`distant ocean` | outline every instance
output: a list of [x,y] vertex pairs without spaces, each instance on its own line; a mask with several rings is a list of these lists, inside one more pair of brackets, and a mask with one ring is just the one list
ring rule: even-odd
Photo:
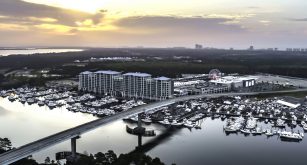
[[0,56],[18,55],[23,55],[40,54],[55,53],[72,52],[76,52],[83,51],[83,49],[0,49]]

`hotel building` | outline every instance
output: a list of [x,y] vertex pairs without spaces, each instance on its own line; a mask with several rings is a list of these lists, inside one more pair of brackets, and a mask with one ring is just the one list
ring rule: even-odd
[[112,71],[104,71],[90,72],[86,71],[79,74],[79,90],[82,91],[93,92],[99,94],[105,95],[120,96],[130,98],[137,98],[153,100],[162,100],[174,97],[173,96],[173,89],[174,87],[172,79],[166,77],[152,78],[151,74],[143,73],[129,73],[121,74],[120,72]]

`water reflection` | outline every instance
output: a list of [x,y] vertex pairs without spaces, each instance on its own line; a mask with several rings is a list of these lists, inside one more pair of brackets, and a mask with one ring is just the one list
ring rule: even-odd
[[[200,123],[202,129],[170,129],[158,124],[144,125],[149,129],[154,129],[157,134],[157,137],[142,137],[142,150],[152,157],[158,157],[164,162],[168,164],[174,163],[186,165],[195,164],[208,164],[212,165],[231,164],[243,165],[276,164],[280,165],[299,164],[305,164],[305,153],[307,153],[307,140],[305,139],[299,143],[286,142],[279,140],[277,136],[267,138],[267,136],[246,136],[240,133],[226,136],[223,127],[226,121],[219,119],[208,118]],[[14,146],[19,146],[52,134],[95,119],[97,118],[89,114],[75,113],[66,110],[65,107],[51,110],[47,107],[40,107],[36,105],[24,105],[18,102],[11,103],[6,99],[0,98],[0,137],[9,137],[12,141]],[[105,152],[111,148],[116,154],[132,152],[138,144],[138,137],[126,133],[126,124],[134,128],[137,125],[133,123],[127,123],[120,120],[109,124],[82,135],[77,141],[77,151],[81,153],[85,152],[90,153]],[[70,141],[66,141],[50,148],[43,150],[33,156],[41,162],[49,155],[54,160],[54,154],[60,151],[70,151]]]
[[178,128],[170,127],[166,129],[157,136],[150,140],[144,144],[142,143],[142,139],[143,137],[139,135],[138,138],[138,145],[136,149],[131,152],[140,152],[145,153],[151,150],[155,147],[160,144],[160,145],[170,140],[171,136],[172,136],[182,129]]

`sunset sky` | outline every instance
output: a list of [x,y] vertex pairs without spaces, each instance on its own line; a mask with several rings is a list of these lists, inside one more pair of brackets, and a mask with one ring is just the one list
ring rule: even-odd
[[253,45],[258,48],[277,47],[281,48],[292,47],[307,47],[307,0],[301,0],[207,0],[22,0],[0,0],[0,47],[13,46],[82,46],[105,47],[139,46],[156,47],[162,47],[181,46],[192,47],[196,42],[208,47],[243,48]]

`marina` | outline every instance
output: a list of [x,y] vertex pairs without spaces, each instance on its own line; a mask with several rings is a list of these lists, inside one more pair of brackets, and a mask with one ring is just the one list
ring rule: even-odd
[[[201,129],[202,120],[208,118],[226,120],[226,125],[222,128],[226,134],[237,133],[242,133],[245,135],[265,135],[269,137],[275,135],[279,136],[281,140],[303,140],[305,131],[307,130],[307,106],[304,101],[296,105],[286,102],[287,98],[268,98],[264,99],[233,97],[222,97],[224,98],[203,99],[191,100],[170,105],[150,110],[143,113],[139,116],[141,121],[146,124],[157,123],[167,127],[185,127],[189,129]],[[109,96],[98,97],[94,95],[72,91],[59,91],[55,89],[19,88],[5,91],[5,90],[0,91],[0,96],[7,99],[12,102],[17,101],[29,105],[36,104],[39,106],[46,106],[52,109],[62,106],[69,111],[75,112],[88,113],[100,117],[113,115],[117,112],[125,111],[134,107],[146,104],[144,101],[132,99],[131,100],[119,99]],[[125,121],[134,122],[138,122],[138,113],[124,118]],[[293,128],[298,127],[301,129],[297,132],[293,132]],[[259,122],[264,122],[265,125],[259,126]],[[286,126],[291,127],[290,131],[285,129]]]
[[[185,107],[184,103],[176,105],[171,105],[190,113],[183,116],[188,121],[184,122],[180,117],[176,121],[168,120],[176,131],[165,140],[156,142],[158,145],[147,153],[152,156],[158,157],[168,164],[174,163],[179,164],[189,164],[201,161],[211,164],[235,163],[242,164],[247,162],[252,165],[256,164],[263,163],[264,159],[249,158],[248,155],[257,153],[259,157],[266,158],[266,163],[272,161],[282,165],[295,162],[302,162],[304,157],[303,153],[307,151],[304,146],[307,140],[290,140],[282,138],[276,133],[272,136],[268,136],[270,133],[261,133],[261,136],[255,136],[251,133],[248,135],[240,132],[227,134],[224,130],[228,120],[236,120],[234,115],[225,115],[213,113],[215,108],[210,104],[210,100],[206,100],[208,105],[203,104],[205,111],[203,116],[198,113],[192,113],[196,105],[196,101],[192,101],[193,108],[189,106]],[[55,108],[51,110],[46,106],[39,106],[35,103],[30,105],[27,103],[23,104],[18,101],[11,102],[7,98],[0,98],[1,112],[1,116],[5,115],[7,120],[1,119],[1,125],[10,124],[12,129],[17,130],[12,134],[2,127],[2,131],[1,136],[11,137],[13,144],[17,147],[28,142],[75,125],[95,119],[96,117],[91,114],[79,112],[68,111],[64,106]],[[106,126],[86,134],[80,140],[78,147],[79,152],[95,153],[104,150],[112,149],[117,153],[127,153],[134,149],[137,144],[137,137],[131,135],[126,132],[126,124],[130,127],[136,127],[136,122],[130,121],[128,122],[118,121]],[[143,126],[154,131],[158,135],[171,126],[158,123],[152,116],[160,117],[156,113],[166,113],[172,116],[176,113],[172,110],[164,107],[160,110],[156,109],[148,112],[144,117],[144,122]],[[66,142],[36,154],[32,156],[41,162],[48,156],[53,157],[52,153],[69,150],[70,144]],[[257,127],[267,130],[270,129],[273,123],[260,118],[245,118],[246,124],[249,119],[250,126],[254,126],[253,121],[257,121]],[[272,131],[277,130],[290,132],[291,130],[296,133],[303,130],[299,122],[292,128],[289,122],[279,119],[284,122],[283,127],[273,127]],[[31,125],[33,129],[42,131],[36,131],[30,134],[24,134],[23,127],[28,127]],[[155,137],[143,137],[144,144]],[[219,159],[220,154],[224,154],[224,160]],[[193,127],[193,121],[200,127]],[[275,157],[282,157],[284,158],[276,161]],[[11,115],[16,116],[20,116],[12,120]],[[73,117],[74,119],[67,123],[67,120]],[[231,152],[236,147],[236,153]],[[285,150],[292,153],[281,152]],[[31,119],[25,120],[30,115]],[[220,109],[221,114],[224,109]],[[24,138],[19,138],[22,134]],[[210,109],[210,114],[207,110]]]
[[[282,140],[295,140],[299,141],[304,139],[304,131],[306,131],[306,109],[305,105],[296,107],[299,109],[288,108],[285,106],[279,104],[278,98],[274,98],[262,100],[254,99],[252,102],[250,98],[243,99],[238,97],[236,98],[223,98],[202,100],[203,99],[184,102],[180,104],[171,105],[167,107],[163,107],[144,113],[142,121],[146,124],[149,124],[148,120],[162,125],[166,127],[185,127],[189,129],[201,129],[201,121],[207,118],[226,120],[225,127],[224,125],[223,130],[226,134],[241,133],[245,135],[263,135],[269,137],[276,135]],[[137,115],[133,115],[123,119],[133,122],[137,122]],[[293,128],[298,128],[297,132],[293,132]]]
[[119,100],[114,97],[106,96],[96,98],[96,96],[89,94],[78,94],[78,92],[70,91],[59,91],[55,89],[47,89],[25,88],[14,89],[5,91],[5,90],[0,91],[0,97],[8,98],[8,100],[12,102],[17,101],[23,104],[27,103],[29,105],[33,104],[37,104],[40,106],[46,106],[51,109],[64,106],[67,110],[77,112],[87,113],[98,116],[102,117],[111,115],[117,112],[124,111],[132,108],[138,106],[145,104],[143,101],[139,100],[129,99],[131,100],[125,100],[123,99]]

